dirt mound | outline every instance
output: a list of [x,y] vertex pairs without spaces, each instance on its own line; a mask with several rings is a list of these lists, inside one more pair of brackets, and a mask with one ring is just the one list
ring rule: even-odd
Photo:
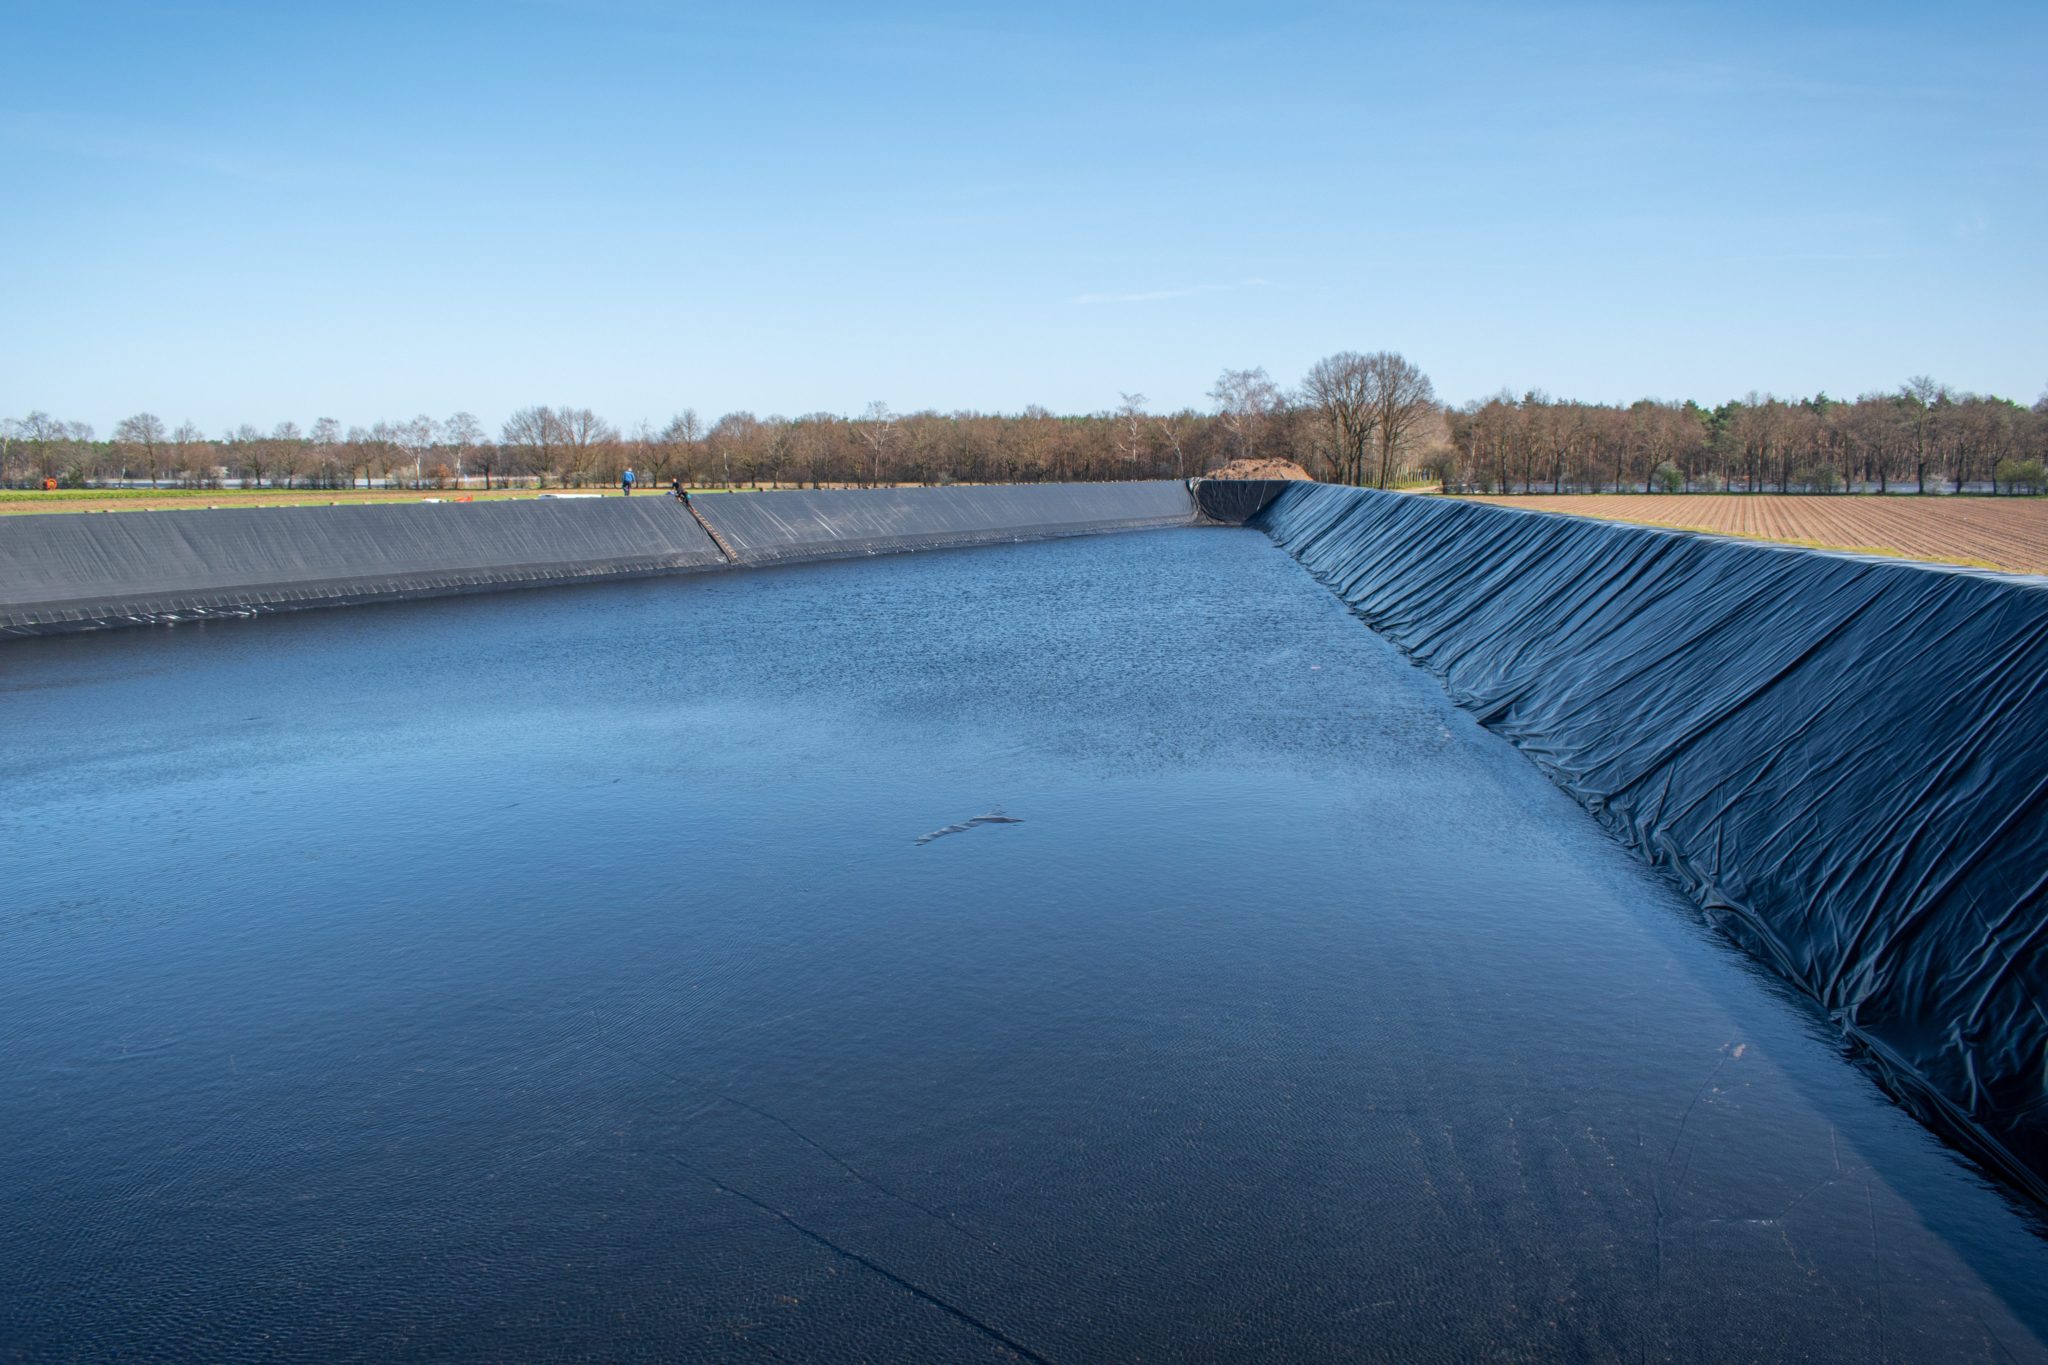
[[1233,460],[1204,474],[1204,478],[1224,480],[1288,480],[1311,481],[1314,477],[1300,466],[1288,460],[1259,458]]

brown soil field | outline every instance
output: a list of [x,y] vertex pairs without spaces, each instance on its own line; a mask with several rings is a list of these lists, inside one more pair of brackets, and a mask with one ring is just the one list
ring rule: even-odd
[[1475,497],[1472,501],[1830,549],[1854,551],[2029,574],[2048,574],[2048,499],[1932,496],[1720,494],[1597,494]]

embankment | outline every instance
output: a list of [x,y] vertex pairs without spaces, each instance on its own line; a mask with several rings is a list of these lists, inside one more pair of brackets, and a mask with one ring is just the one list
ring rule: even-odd
[[1186,485],[1172,481],[1101,484],[998,485],[939,489],[824,490],[696,499],[696,506],[733,548],[741,565],[778,563],[1191,524],[1195,513]]
[[1253,519],[1377,630],[1439,676],[1456,701],[1520,748],[1619,837],[1681,882],[1714,921],[1826,1008],[1907,1105],[2035,1194],[2048,1200],[2048,583],[1747,543],[1429,498],[1296,484]]
[[[38,634],[549,584],[724,569],[729,563],[704,526],[669,498],[571,499],[433,505],[317,508],[294,507],[23,517],[0,520],[0,635]],[[733,547],[740,566],[1188,524],[1196,517],[1187,487],[1174,481],[1125,484],[992,486],[929,489],[731,494],[695,499],[699,515]]]

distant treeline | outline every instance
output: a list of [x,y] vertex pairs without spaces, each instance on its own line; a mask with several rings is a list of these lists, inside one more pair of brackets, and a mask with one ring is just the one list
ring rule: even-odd
[[2008,399],[1954,392],[1923,377],[1894,390],[1843,401],[1825,395],[1793,400],[1755,396],[1709,409],[1694,404],[1642,400],[1625,407],[1503,394],[1446,413],[1447,447],[1430,453],[1431,472],[1451,486],[1471,491],[1639,491],[1930,492],[1988,488],[1998,492],[2039,493],[2048,487],[2048,395],[2030,409]]
[[469,412],[349,427],[324,417],[303,428],[289,421],[266,431],[246,425],[214,438],[187,424],[174,429],[150,412],[123,419],[109,440],[96,439],[91,427],[37,413],[5,423],[0,433],[0,484],[34,487],[49,479],[66,488],[124,481],[207,487],[226,482],[312,488],[399,484],[435,487],[524,483],[568,487],[614,484],[630,466],[643,486],[679,478],[692,486],[815,485],[1130,479],[1190,476],[1230,457],[1216,416],[1192,412],[1059,416],[1035,407],[1018,414],[895,412],[876,404],[858,418],[820,412],[795,418],[729,413],[708,424],[688,409],[659,428],[644,424],[622,431],[586,407],[535,406],[515,413],[493,435]]
[[1753,396],[1713,408],[1647,399],[1622,407],[1506,393],[1451,409],[1438,403],[1427,375],[1397,353],[1342,353],[1318,362],[1294,390],[1277,385],[1262,368],[1223,371],[1204,410],[1150,412],[1144,394],[1124,394],[1116,409],[1087,414],[895,412],[879,401],[855,417],[819,412],[791,418],[731,412],[707,424],[688,408],[658,428],[645,421],[623,431],[586,407],[538,405],[515,412],[492,433],[471,413],[345,427],[334,417],[262,430],[245,424],[217,437],[143,412],[120,421],[109,439],[40,411],[0,422],[0,484],[82,486],[118,482],[213,486],[224,482],[317,488],[364,485],[529,482],[567,487],[614,483],[629,465],[644,485],[679,478],[693,486],[1012,482],[1187,477],[1242,459],[1291,460],[1325,481],[1388,486],[1424,479],[1466,491],[1927,491],[1993,486],[1999,491],[2042,492],[2048,450],[2048,398],[2030,408],[2002,398],[1956,393],[1925,379],[1851,401]]

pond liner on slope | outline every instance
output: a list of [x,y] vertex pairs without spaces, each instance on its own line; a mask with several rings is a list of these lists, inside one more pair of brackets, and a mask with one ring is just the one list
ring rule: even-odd
[[1120,483],[959,486],[940,489],[896,489],[788,491],[698,497],[694,504],[734,549],[739,564],[779,563],[1193,524],[1197,513],[1188,487],[1176,480]]
[[1295,484],[1254,520],[1378,632],[1438,676],[1457,702],[1518,746],[1616,835],[1683,885],[1714,922],[1823,1006],[1898,1097],[1928,1123],[2048,1203],[2048,582],[1764,545],[1400,494]]
[[650,500],[541,500],[452,506],[286,507],[13,517],[0,524],[0,634],[33,634],[612,578],[665,574],[723,567],[724,559],[702,528],[670,503]]
[[[0,519],[0,638],[586,581],[721,570],[729,567],[1192,524],[1196,518],[1192,496],[1178,481],[1148,483],[1000,486],[739,494],[696,498],[692,512],[666,497],[500,501],[458,505],[296,507],[32,516]],[[737,547],[730,562],[714,539],[722,533]]]
[[1205,521],[1234,526],[1245,525],[1293,482],[1288,480],[1248,480],[1201,478],[1193,481],[1192,488],[1200,512]]

